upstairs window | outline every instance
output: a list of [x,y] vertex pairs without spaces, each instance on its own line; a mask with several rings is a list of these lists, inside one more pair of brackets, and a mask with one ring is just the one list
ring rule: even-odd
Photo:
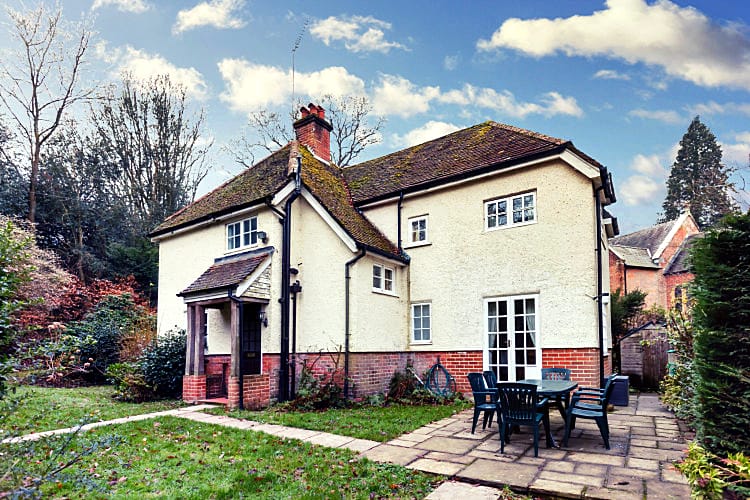
[[536,193],[532,192],[492,200],[485,202],[485,230],[493,230],[513,226],[530,224],[536,222]]
[[373,267],[373,291],[391,294],[394,294],[394,275],[395,277],[394,269],[383,266],[384,265],[376,264]]
[[251,246],[257,244],[258,240],[257,232],[257,216],[232,223],[226,225],[227,243],[227,250],[233,250]]
[[414,245],[429,244],[428,225],[428,217],[425,215],[423,216],[416,217],[409,219],[409,232],[408,239],[410,244]]

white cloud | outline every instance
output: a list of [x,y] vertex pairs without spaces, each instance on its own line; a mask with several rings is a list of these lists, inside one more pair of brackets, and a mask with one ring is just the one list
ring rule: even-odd
[[422,126],[412,130],[401,136],[397,134],[393,136],[393,145],[397,147],[408,147],[426,142],[459,130],[459,127],[451,123],[436,121],[429,121]]
[[522,118],[530,114],[541,114],[546,116],[563,115],[582,116],[583,112],[574,97],[565,97],[556,92],[550,92],[543,94],[540,98],[540,103],[524,102],[517,101],[514,95],[508,90],[499,91],[489,88],[478,88],[467,83],[462,89],[455,89],[442,94],[439,98],[441,102],[465,106],[472,105],[495,110],[513,117]]
[[746,168],[750,160],[750,132],[743,132],[735,136],[738,142],[730,144],[728,143],[719,142],[722,152],[722,159],[723,163],[733,167]]
[[630,80],[630,76],[626,74],[618,72],[614,70],[603,69],[596,72],[593,76],[593,78],[598,79],[623,80]]
[[444,58],[443,65],[446,70],[451,71],[455,70],[457,67],[460,59],[458,55],[446,55]]
[[326,19],[316,21],[310,29],[310,33],[316,38],[320,39],[326,45],[330,45],[332,41],[343,41],[345,48],[352,52],[377,52],[386,53],[395,48],[407,50],[405,46],[399,43],[386,40],[384,30],[391,30],[391,24],[369,16],[343,16],[339,17],[331,16]]
[[238,12],[244,5],[244,0],[212,0],[212,1],[200,3],[189,9],[180,10],[177,15],[177,19],[172,29],[173,34],[178,34],[196,28],[204,26],[210,26],[219,29],[240,29],[246,25],[245,21],[238,17]]
[[116,67],[114,74],[129,73],[134,79],[144,81],[162,75],[168,75],[171,81],[184,87],[188,95],[199,100],[207,99],[208,87],[202,74],[194,68],[178,67],[160,55],[156,54],[151,54],[128,45],[121,47],[110,49],[104,41],[95,45],[95,53],[98,58]]
[[618,189],[618,196],[625,204],[630,206],[651,203],[663,197],[665,188],[665,182],[668,176],[668,169],[662,166],[671,152],[663,155],[647,155],[638,154],[634,157],[627,170],[637,172],[625,179]]
[[685,121],[678,113],[672,110],[654,110],[636,109],[627,113],[631,116],[647,119],[655,120],[670,124],[679,124]]
[[631,64],[640,63],[661,68],[669,75],[706,87],[725,86],[750,89],[750,41],[746,34],[746,27],[737,23],[733,24],[719,25],[693,7],[681,7],[667,0],[660,0],[650,4],[643,0],[607,0],[605,9],[592,14],[552,19],[541,18],[526,20],[515,18],[508,19],[494,32],[489,40],[481,39],[476,43],[479,51],[511,49],[532,57],[541,57],[562,53],[568,56],[599,56],[626,61]]
[[397,115],[403,117],[408,117],[415,114],[427,112],[430,107],[430,102],[440,96],[440,88],[430,86],[419,88],[413,83],[403,77],[391,75],[381,75],[379,85],[374,89],[372,98],[374,111],[381,115]]
[[152,6],[143,0],[94,0],[90,10],[94,10],[111,5],[116,6],[119,11],[139,14],[148,11]]
[[[220,96],[232,109],[244,112],[251,112],[268,107],[287,103],[291,104],[291,71],[278,67],[252,63],[242,59],[224,59],[217,64],[227,89]],[[311,98],[319,98],[326,94],[337,96],[350,95],[363,95],[365,83],[342,67],[329,67],[316,72],[306,73],[297,72],[295,76],[296,95],[306,95]]]
[[740,113],[750,115],[750,103],[742,103],[728,102],[724,104],[720,104],[714,101],[708,101],[710,102],[697,104],[688,108],[692,114],[697,115],[733,114],[736,113]]

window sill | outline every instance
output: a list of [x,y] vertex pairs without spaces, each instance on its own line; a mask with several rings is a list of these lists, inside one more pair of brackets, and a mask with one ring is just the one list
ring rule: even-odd
[[527,226],[532,225],[537,223],[536,219],[535,221],[506,225],[490,228],[485,227],[484,230],[485,233],[504,230],[519,227]]
[[428,241],[425,241],[421,242],[414,242],[406,244],[403,248],[407,249],[419,247],[428,246],[432,245],[432,243]]
[[393,292],[391,292],[373,288],[372,291],[372,292],[377,294],[382,295],[393,297],[398,297],[398,295]]
[[411,346],[427,346],[432,345],[432,340],[424,341],[413,341],[413,339],[410,343]]
[[261,248],[261,244],[260,243],[256,243],[256,244],[230,250],[225,250],[224,255],[227,256],[237,254],[251,250]]

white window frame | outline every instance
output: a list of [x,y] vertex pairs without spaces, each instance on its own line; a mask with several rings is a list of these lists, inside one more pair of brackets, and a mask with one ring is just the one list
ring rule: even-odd
[[[257,235],[258,231],[259,233],[257,215],[240,220],[225,224],[225,234],[226,248],[227,252],[232,252],[253,247],[258,245],[260,240]],[[236,240],[240,244],[234,244]]]
[[[430,302],[419,302],[411,304],[411,344],[432,344],[432,310]],[[418,308],[420,309],[420,313],[419,317],[420,321],[420,328],[416,328],[415,320],[417,319],[416,310]],[[426,328],[424,325],[424,320],[426,317],[428,321]],[[418,330],[420,334],[420,338],[416,339]],[[426,307],[427,314],[424,313]]]
[[[408,247],[413,247],[425,245],[430,245],[429,232],[429,224],[428,215],[417,216],[409,218],[407,224],[407,230],[408,234],[407,239],[408,243],[407,244]],[[415,233],[420,233],[421,231],[424,235],[424,239],[415,239]],[[421,221],[425,224],[423,230],[418,227],[415,230],[414,225],[417,224],[418,226]]]
[[[537,201],[536,190],[523,193],[491,199],[484,202],[484,210],[483,214],[485,231],[492,231],[514,227],[534,224],[538,221],[537,210]],[[520,200],[521,206],[520,211],[522,220],[518,222],[514,222],[514,213],[520,210],[514,210],[514,200]],[[505,210],[502,213],[505,218],[505,223],[501,224],[498,223],[500,213],[498,209],[500,205],[504,205]],[[531,197],[531,204],[530,208],[525,208],[528,197]],[[525,213],[529,209],[531,210],[532,218],[528,219]]]
[[[395,269],[382,264],[376,264],[373,264],[372,285],[372,291],[378,293],[390,295],[396,295],[395,290],[396,278]],[[375,274],[377,270],[379,274]],[[376,284],[376,279],[379,282]],[[388,285],[390,282],[390,288]]]

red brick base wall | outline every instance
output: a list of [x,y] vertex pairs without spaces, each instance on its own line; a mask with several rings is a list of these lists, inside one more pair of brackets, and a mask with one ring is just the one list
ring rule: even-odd
[[[571,369],[571,379],[577,382],[582,386],[595,387],[600,387],[599,362],[599,349],[595,348],[567,348],[563,349],[542,349],[542,367],[563,367]],[[604,360],[605,375],[611,373],[611,356],[607,356]]]
[[194,403],[206,399],[206,375],[185,375],[183,378],[183,388],[182,399],[187,402]]
[[[269,374],[259,374],[257,375],[245,375],[243,382],[243,403],[245,409],[255,410],[264,408],[270,405],[270,395]],[[238,377],[230,377],[228,385],[228,404],[230,408],[235,408],[239,407],[239,392],[240,390]]]

